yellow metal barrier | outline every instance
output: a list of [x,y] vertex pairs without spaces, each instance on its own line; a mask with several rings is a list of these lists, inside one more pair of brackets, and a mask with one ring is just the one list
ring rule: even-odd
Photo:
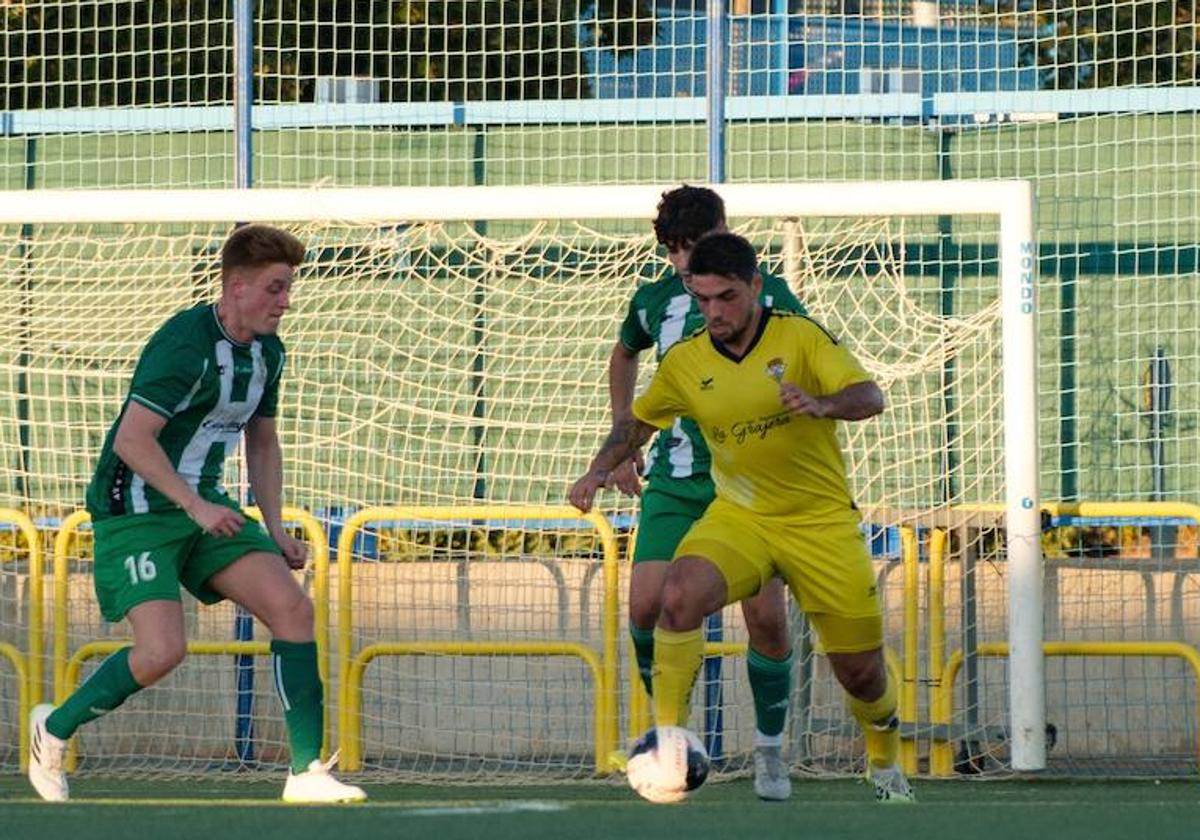
[[[350,677],[357,660],[352,648],[353,628],[352,616],[353,548],[356,534],[370,523],[397,520],[410,521],[447,522],[501,520],[580,520],[590,523],[601,537],[604,568],[604,602],[602,622],[602,651],[598,674],[597,772],[604,773],[611,769],[609,757],[617,742],[617,719],[619,608],[619,555],[615,533],[606,518],[595,512],[584,515],[570,507],[515,507],[481,505],[471,506],[371,507],[358,511],[345,521],[337,544],[338,604],[338,662],[342,679],[339,714],[339,737],[341,748],[341,766],[349,772],[361,769],[360,733],[361,723],[359,714],[352,711],[352,704],[360,700],[350,696],[359,690]],[[545,650],[557,650],[558,642],[530,642],[526,643],[496,643],[488,646],[495,655],[539,655],[531,653],[508,653],[527,643]],[[406,656],[437,653],[430,645],[420,646],[421,650],[407,650],[407,642],[400,646]],[[462,642],[444,643],[470,651],[470,644]],[[389,642],[363,650],[390,648]],[[574,650],[551,655],[580,655]]]
[[[1197,689],[1196,719],[1200,730],[1200,651],[1190,645],[1180,642],[1129,641],[1113,642],[1060,641],[1043,643],[1044,656],[1125,657],[1171,657],[1183,659],[1191,666]],[[935,698],[936,703],[931,717],[936,731],[947,733],[953,713],[953,692],[954,682],[964,660],[962,650],[956,650],[945,664]],[[952,741],[935,736],[936,761],[931,753],[930,774],[936,776],[947,776],[953,773]],[[1006,642],[978,644],[976,651],[978,656],[999,657],[1008,656],[1009,647]],[[1198,733],[1197,755],[1200,759],[1200,733]]]
[[29,752],[29,713],[32,707],[30,696],[30,682],[24,658],[18,649],[7,643],[0,643],[0,655],[10,661],[15,671],[18,683],[18,716],[19,766],[22,772],[27,771]]
[[53,620],[52,635],[52,655],[55,703],[61,703],[71,692],[65,690],[67,665],[69,656],[69,551],[71,536],[84,524],[90,522],[90,515],[84,510],[74,512],[63,520],[55,537],[53,563],[53,590],[51,606]]
[[[930,533],[928,594],[929,626],[929,653],[931,682],[929,703],[932,723],[947,726],[952,722],[953,680],[962,664],[963,654],[959,650],[945,663],[945,571],[947,532],[936,527]],[[1200,524],[1200,505],[1177,502],[1043,502],[1040,509],[1049,515],[1106,518],[1188,518]],[[1173,642],[1047,642],[1044,646],[1045,656],[1178,656],[1192,663],[1200,686],[1200,655],[1189,645]],[[930,751],[929,773],[934,777],[953,775],[953,740],[935,736]],[[977,654],[983,656],[1006,655],[1008,647],[1006,643],[986,643],[978,645]],[[957,505],[954,511],[1003,513],[1004,505]]]
[[436,656],[575,657],[581,659],[592,671],[594,686],[593,719],[593,745],[596,774],[608,772],[610,747],[606,740],[608,700],[605,696],[606,689],[601,660],[592,648],[581,643],[559,642],[460,642],[428,641],[424,642],[383,642],[364,646],[354,657],[346,674],[343,694],[344,714],[353,725],[341,733],[339,761],[344,770],[359,770],[362,765],[361,734],[361,709],[362,683],[367,665],[378,656]]
[[[947,532],[939,528],[931,531],[929,544],[928,591],[929,633],[929,663],[931,682],[929,704],[932,718],[937,695],[940,688],[945,656],[945,558],[948,541]],[[953,753],[950,740],[940,743],[935,739],[930,748],[930,763],[929,772],[933,775],[950,775],[953,768]],[[940,774],[938,767],[946,770]]]
[[[107,640],[83,644],[70,658],[63,670],[62,694],[56,700],[61,704],[77,686],[81,667],[87,660],[101,656],[107,656],[129,645],[128,640]],[[196,641],[187,643],[188,655],[244,655],[265,656],[270,654],[269,642],[232,641],[218,642]],[[74,771],[77,764],[76,739],[72,738],[69,742],[63,768],[68,772]]]
[[[69,552],[71,536],[84,524],[90,522],[90,516],[84,509],[73,513],[63,520],[55,537],[53,565],[53,630],[52,649],[55,703],[62,703],[74,689],[80,664],[101,650],[110,653],[128,645],[128,639],[87,643],[73,655],[69,655]],[[310,549],[309,563],[313,571],[312,599],[314,606],[314,639],[317,645],[319,674],[327,687],[330,675],[329,615],[329,563],[328,540],[318,521],[305,510],[285,506],[282,512],[283,523],[299,525],[303,530]],[[188,652],[201,654],[256,655],[269,655],[269,644],[265,642],[196,641],[188,643]],[[322,756],[327,759],[329,752],[329,718],[327,701],[323,732]],[[261,521],[261,512],[252,506],[245,511],[252,517]],[[72,750],[68,755],[69,769],[73,769],[74,755]]]
[[1191,503],[1173,502],[1047,502],[1042,505],[1043,510],[1055,516],[1107,517],[1166,518],[1188,518],[1200,524],[1200,505]]
[[29,551],[28,590],[29,611],[28,616],[27,657],[12,645],[0,644],[0,654],[11,661],[18,677],[18,728],[20,768],[25,771],[28,760],[28,718],[31,707],[41,701],[43,686],[43,634],[44,630],[43,581],[44,570],[41,544],[37,529],[30,518],[18,509],[0,508],[0,520],[14,526],[22,535]]
[[[917,708],[919,669],[919,547],[916,533],[911,527],[901,527],[900,531],[903,572],[903,607],[902,674],[897,714],[904,729],[917,722]],[[913,775],[917,770],[917,743],[915,737],[901,739],[900,756],[901,767],[906,774]]]
[[[1180,502],[1067,502],[1043,501],[1039,508],[1052,516],[1072,516],[1106,518],[1188,518],[1200,524],[1200,504]],[[984,513],[1003,514],[1006,508],[1002,503],[954,505],[950,511],[965,513]]]

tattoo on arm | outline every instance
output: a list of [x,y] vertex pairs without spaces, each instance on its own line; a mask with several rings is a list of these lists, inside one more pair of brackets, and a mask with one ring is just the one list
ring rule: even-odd
[[634,417],[615,420],[611,430],[593,461],[592,469],[607,473],[637,452],[652,435],[655,428]]

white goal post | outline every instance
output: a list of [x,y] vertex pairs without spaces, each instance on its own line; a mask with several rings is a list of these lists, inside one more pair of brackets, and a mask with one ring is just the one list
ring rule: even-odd
[[[981,217],[996,227],[1002,348],[1002,470],[1004,527],[1007,559],[1008,725],[1011,769],[1034,771],[1046,767],[1041,526],[1039,483],[1037,355],[1037,250],[1034,242],[1032,186],[1026,181],[890,182],[870,183],[719,184],[731,220],[748,218]],[[572,187],[475,187],[254,190],[31,191],[0,193],[0,230],[42,225],[160,225],[168,237],[171,225],[248,222],[406,225],[427,222],[554,220],[624,221],[647,228],[661,193],[675,185],[616,185]],[[555,499],[521,499],[523,503],[552,504]]]

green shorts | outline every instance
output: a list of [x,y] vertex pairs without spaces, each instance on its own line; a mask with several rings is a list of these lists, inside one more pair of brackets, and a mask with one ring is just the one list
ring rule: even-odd
[[679,479],[652,477],[643,490],[633,559],[633,563],[648,561],[671,561],[674,557],[676,548],[689,529],[704,513],[716,495],[712,478],[708,474]]
[[[232,538],[208,535],[181,510],[165,512],[123,515],[96,521],[93,525],[95,546],[94,575],[95,592],[104,618],[111,622],[121,621],[135,605],[154,600],[181,600],[179,589],[180,583],[201,602],[212,605],[224,597],[206,585],[212,575],[251,552],[281,553],[260,523],[248,517],[242,530]],[[224,500],[223,504],[240,511],[232,501]]]

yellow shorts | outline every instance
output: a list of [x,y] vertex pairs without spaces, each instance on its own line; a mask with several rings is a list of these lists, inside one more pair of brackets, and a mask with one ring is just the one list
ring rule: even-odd
[[851,653],[875,649],[883,645],[882,616],[874,570],[856,516],[839,523],[810,524],[793,518],[755,514],[718,497],[688,532],[676,549],[675,556],[701,556],[718,567],[727,585],[726,603],[733,603],[756,593],[773,575],[779,574],[786,582],[797,601],[814,626],[826,652]]

